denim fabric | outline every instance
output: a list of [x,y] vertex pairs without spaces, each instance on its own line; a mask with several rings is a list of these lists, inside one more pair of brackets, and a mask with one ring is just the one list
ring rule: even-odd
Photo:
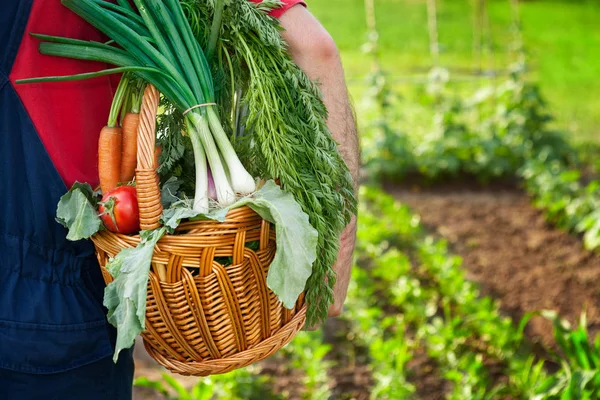
[[[112,355],[115,331],[107,322],[102,302],[104,283],[95,257],[93,244],[89,241],[69,242],[66,238],[66,230],[55,221],[56,204],[67,189],[52,162],[25,108],[7,77],[14,62],[29,16],[32,0],[2,0],[0,15],[0,367],[0,399],[8,398],[2,393],[10,387],[20,390],[34,390],[26,387],[26,374],[47,374],[57,378],[59,373],[69,370],[85,371],[79,367],[98,363]],[[8,370],[16,371],[14,386],[9,385]],[[46,398],[55,392],[50,388],[41,388]],[[40,377],[40,382],[55,382],[52,377]],[[112,369],[105,362],[106,374],[111,374]],[[9,398],[23,398],[10,393]],[[23,382],[22,389],[18,385]]]
[[53,374],[41,375],[30,374],[0,369],[0,398],[6,400],[132,400],[132,382],[134,370],[132,351],[121,351],[118,363],[114,364],[111,357],[105,358],[93,363],[65,372]]

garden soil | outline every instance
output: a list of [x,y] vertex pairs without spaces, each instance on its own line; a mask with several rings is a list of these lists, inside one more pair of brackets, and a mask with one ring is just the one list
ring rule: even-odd
[[[543,214],[532,206],[531,199],[516,187],[499,185],[486,187],[465,184],[460,185],[437,185],[431,188],[398,186],[388,186],[387,190],[421,216],[422,223],[432,232],[446,239],[449,243],[453,252],[462,256],[468,279],[479,283],[482,294],[499,300],[502,312],[518,322],[527,312],[548,309],[556,311],[572,323],[576,323],[581,313],[586,310],[591,335],[600,332],[600,259],[598,255],[584,249],[581,238],[558,229],[546,221]],[[551,324],[541,318],[533,318],[526,331],[531,341],[553,345]]]

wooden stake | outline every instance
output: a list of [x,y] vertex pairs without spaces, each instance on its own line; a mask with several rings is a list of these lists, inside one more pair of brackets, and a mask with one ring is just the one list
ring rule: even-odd
[[438,32],[437,15],[436,0],[427,0],[428,23],[430,43],[430,53],[432,57],[433,66],[438,67],[440,62],[439,57],[439,41]]

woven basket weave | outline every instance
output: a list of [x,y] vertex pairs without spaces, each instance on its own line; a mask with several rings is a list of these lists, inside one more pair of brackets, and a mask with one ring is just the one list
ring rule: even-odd
[[[200,376],[223,373],[245,366],[268,357],[290,341],[305,323],[305,308],[301,297],[294,310],[285,309],[275,295],[266,285],[268,269],[275,253],[275,233],[270,224],[247,206],[229,211],[225,222],[207,221],[186,222],[181,224],[173,235],[165,235],[155,246],[149,278],[146,311],[146,328],[142,333],[146,350],[160,364],[175,373]],[[136,171],[136,183],[142,230],[157,228],[162,209],[154,156],[155,140],[155,125],[159,94],[150,84],[144,94],[138,133],[138,165]],[[125,248],[135,247],[140,242],[140,236],[130,236],[101,231],[92,237],[105,282],[109,283],[113,280],[105,267],[109,259]]]

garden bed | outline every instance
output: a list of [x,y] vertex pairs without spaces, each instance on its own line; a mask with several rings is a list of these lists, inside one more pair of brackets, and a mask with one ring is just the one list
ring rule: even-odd
[[[531,205],[531,201],[520,189],[506,185],[482,187],[474,185],[452,184],[429,187],[390,185],[386,189],[421,216],[422,222],[427,228],[448,240],[454,252],[463,258],[468,278],[480,284],[483,295],[488,295],[500,301],[504,313],[517,321],[527,312],[545,309],[555,309],[560,315],[574,323],[582,311],[586,310],[591,336],[600,330],[600,290],[597,283],[600,278],[600,258],[594,253],[585,249],[580,238],[558,229],[546,221],[543,214]],[[530,324],[527,332],[531,339],[542,338],[546,344],[551,343],[552,329],[547,321],[535,319]]]

